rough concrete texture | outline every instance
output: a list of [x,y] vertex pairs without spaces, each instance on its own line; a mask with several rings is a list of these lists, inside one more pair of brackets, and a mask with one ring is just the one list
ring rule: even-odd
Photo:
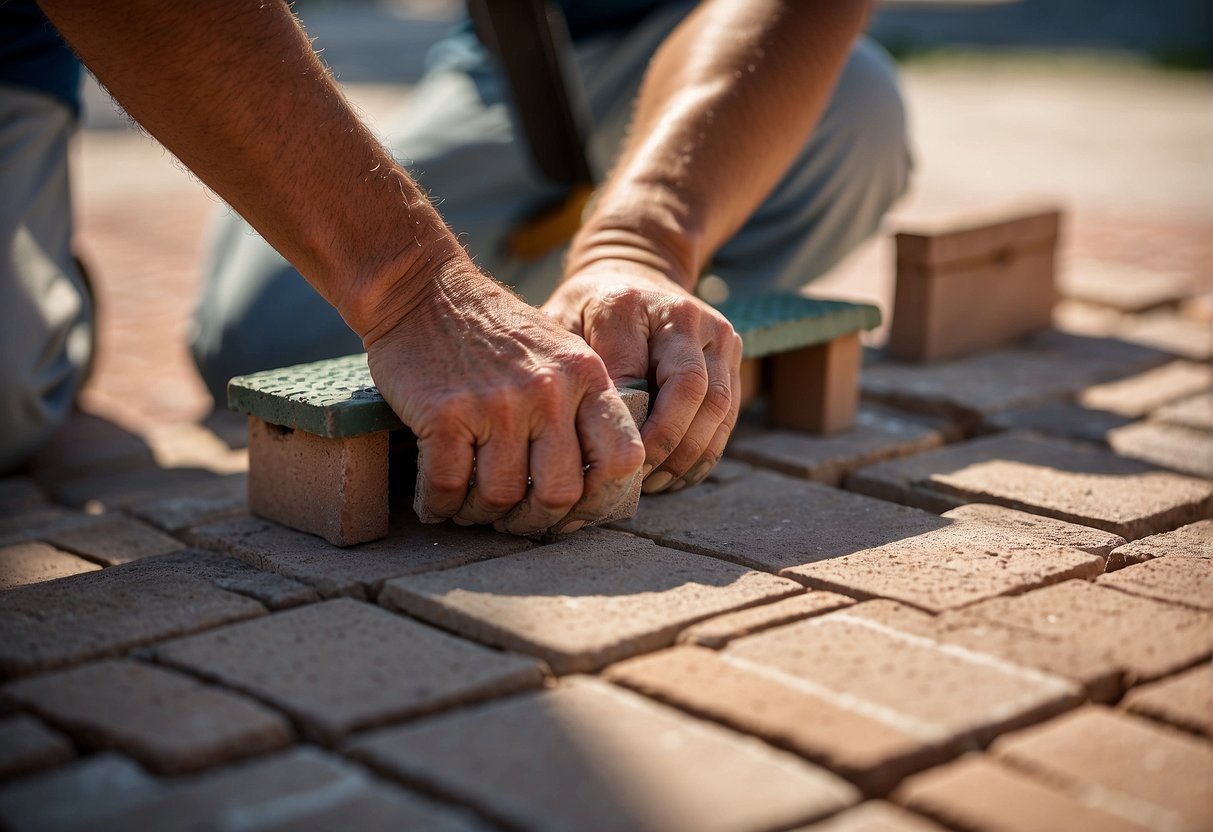
[[149,556],[165,554],[186,548],[186,544],[140,521],[120,515],[99,517],[97,523],[51,532],[45,539],[54,546],[77,554],[106,566],[112,566]]
[[855,789],[839,779],[790,755],[727,729],[697,720],[595,679],[566,679],[554,690],[532,693],[424,721],[415,725],[383,730],[355,741],[347,750],[379,769],[469,803],[515,827],[538,830],[692,830],[699,832],[785,828],[836,812],[858,801]]
[[247,507],[247,474],[239,473],[180,488],[176,493],[143,501],[127,509],[131,514],[171,534],[178,534],[194,527],[214,522],[238,514],[244,513]]
[[1108,411],[1132,418],[1140,418],[1163,406],[1194,394],[1207,393],[1213,381],[1213,371],[1208,366],[1186,361],[1176,361],[1130,377],[1089,387],[1078,395],[1078,403],[1089,408]]
[[0,781],[23,775],[69,761],[76,755],[70,740],[27,714],[18,714],[0,718]]
[[1132,713],[1180,728],[1213,739],[1213,670],[1205,662],[1188,671],[1130,690],[1121,702],[1121,707]]
[[942,828],[928,820],[884,801],[872,800],[810,827],[803,827],[793,832],[942,832]]
[[1124,592],[1200,609],[1213,611],[1213,562],[1203,558],[1164,557],[1129,566],[1116,572],[1100,576],[1098,583]]
[[678,643],[714,648],[722,647],[731,640],[777,626],[835,610],[854,603],[853,599],[830,592],[812,591],[771,603],[746,609],[705,620],[689,627],[680,633],[677,639]]
[[887,459],[902,457],[940,446],[947,439],[947,425],[940,420],[908,414],[875,405],[860,405],[853,430],[833,436],[818,436],[792,431],[768,431],[730,441],[726,451],[731,457],[786,474],[830,485],[838,485],[850,470]]
[[911,777],[893,794],[893,799],[914,811],[932,818],[949,827],[977,832],[1038,832],[1045,829],[1064,830],[1088,829],[1103,832],[1146,832],[1152,828],[1077,799],[1033,777],[973,753],[954,763]]
[[815,589],[831,590],[861,599],[884,598],[898,600],[932,612],[961,607],[995,596],[1016,594],[1072,578],[1093,578],[1103,571],[1105,557],[1050,543],[1032,534],[976,522],[956,522],[949,526],[838,558],[783,570],[780,574],[791,577]]
[[658,544],[708,555],[765,570],[776,570],[844,555],[940,527],[947,522],[934,515],[770,472],[756,470],[741,478],[719,485],[710,483],[668,495],[655,495],[645,500],[634,518],[616,527],[654,540]]
[[538,685],[544,676],[537,662],[478,646],[374,606],[348,599],[339,599],[157,645],[152,651],[157,660],[249,693],[289,713],[312,738],[330,743],[349,732],[488,697],[502,695]]
[[7,636],[0,640],[0,677],[16,676],[116,654],[150,642],[266,613],[259,602],[218,588],[205,578],[189,573],[189,559],[179,554],[144,559],[120,566],[0,593],[0,630]]
[[1213,480],[1213,432],[1186,428],[1151,421],[1138,423],[1113,430],[1108,436],[1108,443],[1117,454],[1143,461],[1182,473]]
[[656,546],[647,540],[604,530],[593,530],[531,551],[440,572],[394,579],[386,583],[379,599],[385,604],[482,642],[539,656],[558,674],[592,670],[621,659],[669,645],[686,625],[722,613],[795,594],[800,590],[794,582],[702,556]]
[[384,539],[352,547],[338,547],[316,537],[279,526],[275,523],[248,516],[230,519],[195,529],[189,537],[195,544],[224,551],[247,562],[258,569],[276,572],[307,584],[325,597],[348,596],[356,598],[374,597],[385,580],[392,577],[446,568],[529,549],[532,544],[527,540],[481,528],[422,524],[408,512],[402,512],[388,536]]
[[288,722],[275,712],[247,698],[201,683],[186,675],[125,659],[111,659],[10,684],[2,690],[4,699],[30,709],[63,729],[86,748],[119,750],[162,774],[180,774],[284,746],[294,737]]
[[1158,557],[1169,556],[1213,559],[1213,520],[1203,520],[1182,527],[1173,531],[1144,537],[1114,549],[1109,557],[1108,570],[1118,569],[1131,564],[1143,562]]
[[1195,395],[1170,403],[1151,414],[1151,419],[1159,422],[1201,431],[1213,431],[1213,395],[1206,393]]
[[98,565],[43,543],[31,542],[0,547],[0,591],[100,569]]
[[1126,543],[1122,537],[1101,530],[1020,511],[996,505],[973,503],[946,512],[941,516],[958,521],[975,523],[999,529],[1016,536],[1032,536],[1056,545],[1077,549],[1106,558],[1112,550]]
[[998,739],[990,750],[1000,760],[1056,784],[1079,799],[1133,819],[1146,828],[1199,831],[1213,827],[1213,748],[1206,742],[1165,726],[1098,706],[1088,706],[1040,725]]
[[1110,431],[1132,423],[1134,419],[1106,411],[1090,409],[1069,401],[1058,401],[1021,409],[1008,410],[985,417],[977,428],[979,433],[992,433],[1015,430],[1027,430],[1047,435],[1105,445]]
[[1081,259],[1073,261],[1059,274],[1059,289],[1063,296],[1090,303],[1110,307],[1128,313],[1142,312],[1166,305],[1174,306],[1194,292],[1193,282],[1188,275],[1177,272],[1163,272],[1110,261]]
[[0,826],[23,832],[56,832],[69,829],[104,828],[110,818],[123,810],[152,798],[161,791],[161,784],[129,759],[114,753],[105,752],[44,772],[23,778],[0,788]]

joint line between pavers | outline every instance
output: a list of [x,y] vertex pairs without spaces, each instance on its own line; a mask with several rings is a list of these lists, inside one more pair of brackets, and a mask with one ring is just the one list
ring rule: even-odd
[[951,736],[945,727],[900,713],[891,709],[858,697],[853,694],[833,689],[804,678],[725,652],[717,654],[721,660],[737,669],[769,679],[797,691],[827,702],[832,702],[861,716],[869,718],[921,740],[931,742],[944,742]]

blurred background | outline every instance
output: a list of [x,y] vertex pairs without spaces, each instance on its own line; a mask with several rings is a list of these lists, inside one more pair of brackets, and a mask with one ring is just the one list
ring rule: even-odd
[[[880,1],[869,32],[898,58],[908,106],[918,171],[910,194],[888,219],[886,230],[811,288],[813,295],[871,300],[889,314],[894,270],[890,233],[902,223],[1044,197],[1058,201],[1069,210],[1060,263],[1062,276],[1080,270],[1127,266],[1186,276],[1207,315],[1213,269],[1213,5],[1205,0],[966,0],[923,2]],[[79,251],[93,271],[99,294],[101,351],[96,372],[83,397],[82,407],[141,435],[165,425],[197,422],[212,406],[185,348],[186,327],[199,281],[199,261],[209,221],[223,206],[160,146],[134,128],[91,79],[86,84],[85,115],[73,156]],[[300,0],[294,6],[336,76],[373,128],[406,102],[424,68],[427,49],[462,19],[463,4],[454,0]],[[1077,300],[1059,306],[1059,325],[1093,334],[1116,334],[1120,322],[1113,313],[1094,315]]]

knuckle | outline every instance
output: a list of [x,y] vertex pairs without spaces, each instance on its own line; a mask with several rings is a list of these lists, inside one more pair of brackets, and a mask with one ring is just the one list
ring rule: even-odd
[[491,511],[504,511],[512,507],[522,500],[526,492],[521,488],[495,484],[487,487],[477,487],[476,492],[478,502],[485,508]]
[[533,499],[538,508],[544,511],[553,513],[565,511],[580,499],[583,491],[583,484],[579,481],[575,482],[571,480],[554,480],[544,484],[536,484],[533,494]]
[[450,494],[467,488],[467,478],[459,471],[452,469],[440,469],[427,472],[426,478],[432,490],[442,493]]
[[729,385],[722,381],[713,381],[709,386],[701,406],[701,410],[718,422],[722,422],[729,416],[733,397]]

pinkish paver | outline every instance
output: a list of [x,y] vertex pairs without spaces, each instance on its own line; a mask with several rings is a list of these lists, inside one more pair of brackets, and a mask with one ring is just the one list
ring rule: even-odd
[[1198,738],[1146,720],[1098,706],[1088,706],[1040,725],[999,739],[991,749],[993,755],[1008,764],[1056,784],[1084,802],[1121,813],[1148,828],[1197,832],[1213,827],[1213,747]]
[[1078,394],[1078,402],[1085,407],[1107,411],[1133,418],[1140,418],[1165,405],[1196,393],[1207,393],[1213,383],[1213,370],[1204,365],[1185,361],[1176,361],[1127,378],[1090,387]]
[[731,640],[757,632],[835,610],[854,603],[853,599],[835,593],[819,591],[805,593],[771,603],[711,618],[693,625],[679,634],[677,642],[681,644],[690,644],[713,648],[722,647]]
[[1098,583],[1124,592],[1205,610],[1213,610],[1213,561],[1201,558],[1164,557],[1129,566],[1119,571],[1100,576]]
[[795,830],[792,832],[942,832],[942,828],[922,817],[906,811],[893,804],[874,799],[825,821]]
[[752,738],[691,717],[595,679],[578,677],[562,681],[556,689],[523,695],[360,737],[346,751],[377,769],[467,803],[515,827],[536,830],[662,830],[666,832],[789,828],[838,811],[858,801],[858,791],[835,776]]
[[1151,414],[1152,420],[1194,430],[1213,431],[1213,395],[1202,393],[1168,404]]
[[0,591],[97,570],[102,567],[43,543],[31,542],[0,547]]
[[541,657],[559,674],[593,670],[615,661],[672,644],[679,631],[698,620],[799,593],[796,583],[719,560],[657,546],[645,539],[606,530],[592,530],[526,552],[440,572],[395,579],[385,583],[380,602],[475,640]]
[[348,732],[539,685],[544,675],[536,661],[484,648],[372,605],[348,599],[336,599],[158,645],[151,650],[157,660],[247,692],[291,714],[313,738],[330,743]]
[[1213,330],[1207,322],[1192,320],[1176,314],[1161,313],[1138,316],[1119,334],[1126,341],[1162,351],[1194,361],[1209,361],[1213,356]]
[[996,505],[973,503],[946,512],[941,516],[954,520],[976,523],[1000,529],[1012,534],[1036,537],[1053,544],[1077,549],[1106,558],[1113,549],[1126,543],[1123,538],[1105,531]]
[[1205,662],[1187,671],[1131,690],[1121,702],[1121,707],[1132,713],[1159,721],[1213,739],[1213,669]]
[[1085,259],[1070,261],[1059,275],[1058,288],[1064,296],[1090,303],[1111,307],[1125,313],[1135,313],[1167,305],[1174,306],[1194,293],[1194,285],[1190,277],[1180,272],[1163,272],[1122,263]]
[[69,739],[25,713],[0,718],[0,781],[67,762],[75,756],[75,751]]
[[183,674],[125,659],[111,659],[10,684],[0,690],[4,699],[32,709],[88,747],[123,751],[161,774],[180,774],[288,745],[293,735],[289,723],[280,715],[245,697],[203,684]]
[[1169,532],[1148,536],[1114,549],[1109,557],[1108,569],[1112,570],[1164,556],[1200,558],[1213,561],[1213,520],[1202,520]]
[[186,544],[140,521],[120,515],[101,517],[96,523],[54,532],[47,535],[46,541],[58,547],[107,566],[117,565],[149,556],[165,554],[186,548]]
[[1213,432],[1192,429],[1151,421],[1145,421],[1115,429],[1109,433],[1107,440],[1112,449],[1118,454],[1186,474],[1213,480]]

